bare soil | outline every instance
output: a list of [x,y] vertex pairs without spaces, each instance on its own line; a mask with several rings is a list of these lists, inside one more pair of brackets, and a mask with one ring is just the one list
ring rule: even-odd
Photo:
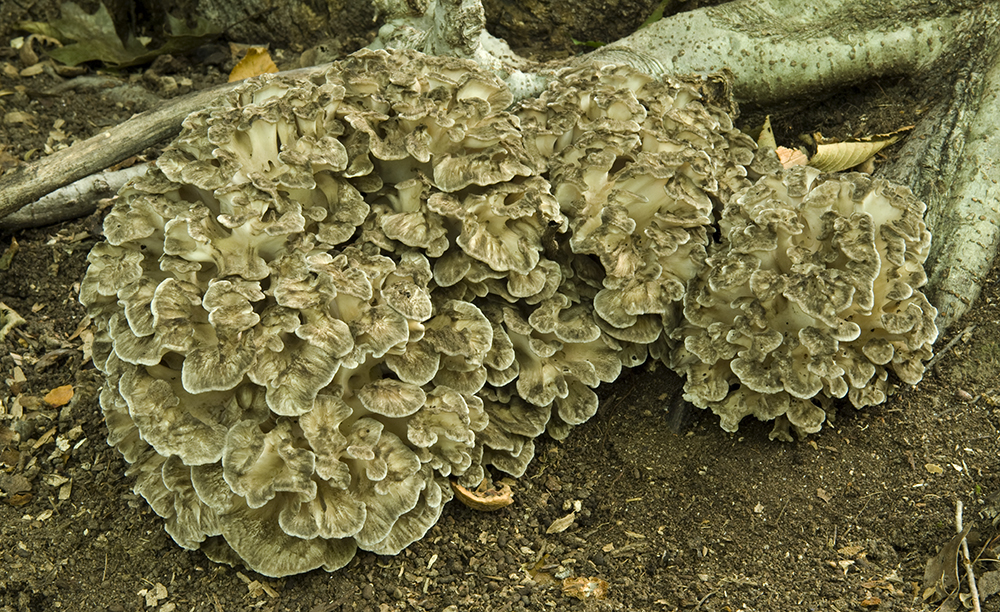
[[[7,263],[0,257],[0,300],[27,320],[0,343],[0,612],[66,610],[242,611],[539,610],[734,611],[935,609],[921,600],[924,566],[953,535],[956,501],[965,503],[964,519],[977,527],[969,542],[974,556],[999,534],[994,522],[1000,507],[1000,291],[995,275],[975,308],[937,343],[939,349],[961,336],[915,389],[902,385],[884,405],[860,411],[844,406],[823,432],[792,444],[768,441],[769,424],[745,421],[737,434],[722,432],[714,415],[684,408],[678,378],[662,366],[645,365],[603,388],[600,413],[561,444],[544,438],[526,475],[514,483],[515,504],[492,514],[479,513],[452,502],[428,536],[393,558],[361,552],[346,568],[332,574],[319,571],[279,580],[212,563],[199,552],[182,550],[164,533],[161,521],[132,490],[124,460],[104,442],[106,431],[97,398],[102,377],[82,355],[83,310],[76,298],[89,249],[100,240],[101,210],[88,218],[0,236],[0,255],[18,245]],[[69,89],[58,96],[43,93],[58,82],[50,74],[17,77],[0,69],[0,170],[123,120],[142,106],[92,89]],[[832,137],[887,132],[914,121],[934,94],[907,82],[880,82],[845,91],[826,101],[753,111],[742,119],[751,124],[770,111],[780,140],[819,130]],[[195,87],[223,81],[233,59],[224,56],[217,64],[181,58],[144,75],[141,70],[115,76],[158,95],[168,95],[162,76]],[[577,578],[607,582],[606,595],[578,598],[563,582]],[[54,407],[43,399],[51,389],[72,384],[75,394],[69,405]],[[27,68],[4,40],[0,67]],[[574,523],[562,533],[547,534],[550,524],[576,510]],[[1000,610],[1000,596],[985,600],[984,610]],[[997,569],[980,561],[979,574]]]

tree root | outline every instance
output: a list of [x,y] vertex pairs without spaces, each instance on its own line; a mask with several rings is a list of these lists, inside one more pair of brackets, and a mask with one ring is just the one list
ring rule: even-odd
[[14,213],[0,219],[0,231],[14,231],[27,228],[44,226],[88,215],[95,211],[100,199],[111,197],[130,179],[145,174],[148,164],[142,164],[119,170],[99,172],[60,188],[37,200],[28,204]]

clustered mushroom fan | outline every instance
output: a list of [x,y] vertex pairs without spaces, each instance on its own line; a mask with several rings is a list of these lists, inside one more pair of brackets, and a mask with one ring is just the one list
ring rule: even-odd
[[[745,413],[768,419],[784,415],[801,431],[814,431],[824,419],[809,398],[849,396],[857,406],[882,401],[888,364],[906,382],[917,381],[935,336],[934,311],[920,293],[928,239],[918,202],[898,188],[857,179],[818,178],[810,171],[766,177],[753,189],[754,145],[695,83],[651,77],[614,65],[564,72],[541,97],[509,110],[513,98],[502,82],[469,62],[402,51],[362,51],[312,79],[263,76],[238,87],[216,105],[192,114],[152,171],[123,188],[105,222],[106,241],[94,247],[79,296],[98,327],[93,361],[108,376],[101,397],[111,443],[124,454],[141,493],[179,544],[272,576],[343,567],[359,548],[392,555],[427,533],[452,495],[448,480],[477,485],[489,464],[519,477],[534,454],[533,439],[545,432],[560,440],[596,412],[595,387],[653,356],[688,374],[687,398],[722,414],[724,428],[733,429]],[[723,236],[705,262],[714,217],[721,210]],[[766,373],[801,362],[808,365],[793,377]],[[830,295],[823,303],[808,299],[812,291]]]

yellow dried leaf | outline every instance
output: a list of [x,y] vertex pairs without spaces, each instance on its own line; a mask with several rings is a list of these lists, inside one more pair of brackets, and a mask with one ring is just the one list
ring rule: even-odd
[[3,120],[6,125],[26,124],[31,127],[36,127],[34,116],[30,112],[16,111],[12,111],[5,114]]
[[816,146],[816,153],[809,159],[809,165],[826,172],[837,172],[853,168],[868,161],[884,148],[894,143],[906,132],[911,130],[914,126],[907,126],[893,132],[836,142],[825,142],[821,134],[817,133],[813,135]]
[[930,474],[943,474],[943,468],[937,464],[927,463],[924,467],[926,471]]
[[758,148],[765,149],[775,150],[777,146],[769,115],[766,117],[757,140]]
[[572,525],[576,517],[576,512],[570,512],[569,514],[561,518],[554,520],[545,532],[549,535],[566,531]]
[[40,75],[44,72],[44,63],[36,63],[23,69],[19,72],[19,76],[24,77],[28,77]]
[[29,504],[33,498],[33,495],[30,493],[20,493],[12,495],[8,499],[8,503],[12,506],[19,507]]
[[861,164],[889,145],[895,142],[898,136],[888,140],[873,142],[844,142],[818,145],[816,154],[809,159],[809,165],[825,172],[837,172],[849,169]]
[[231,72],[228,81],[232,82],[241,80],[267,73],[275,73],[279,71],[269,54],[267,49],[263,47],[249,47],[243,57],[236,65]]
[[72,398],[74,394],[74,388],[70,385],[64,385],[51,390],[43,399],[45,403],[53,407],[60,407],[67,404]]

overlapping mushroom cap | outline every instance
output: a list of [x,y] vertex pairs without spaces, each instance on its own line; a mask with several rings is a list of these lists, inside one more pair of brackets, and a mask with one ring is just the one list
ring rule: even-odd
[[859,174],[828,176],[806,166],[762,179],[726,207],[719,223],[721,242],[711,248],[706,268],[691,285],[683,303],[686,322],[672,334],[680,343],[671,356],[671,367],[686,375],[685,399],[720,414],[723,428],[734,432],[742,418],[750,414],[762,420],[780,419],[773,435],[787,437],[788,422],[803,434],[820,430],[831,398],[848,397],[856,408],[881,403],[886,397],[888,368],[910,385],[919,381],[937,335],[935,310],[919,290],[927,281],[923,268],[931,240],[922,218],[925,206],[905,188]]
[[753,161],[755,144],[735,127],[726,111],[712,102],[694,83],[666,77],[656,79],[620,65],[582,67],[559,75],[557,84],[518,110],[526,135],[526,145],[534,158],[547,161],[555,198],[570,221],[570,248],[574,254],[595,256],[603,268],[594,301],[601,329],[619,341],[647,344],[659,338],[666,318],[669,333],[686,284],[701,268],[714,211],[733,193],[749,185],[745,166]]

